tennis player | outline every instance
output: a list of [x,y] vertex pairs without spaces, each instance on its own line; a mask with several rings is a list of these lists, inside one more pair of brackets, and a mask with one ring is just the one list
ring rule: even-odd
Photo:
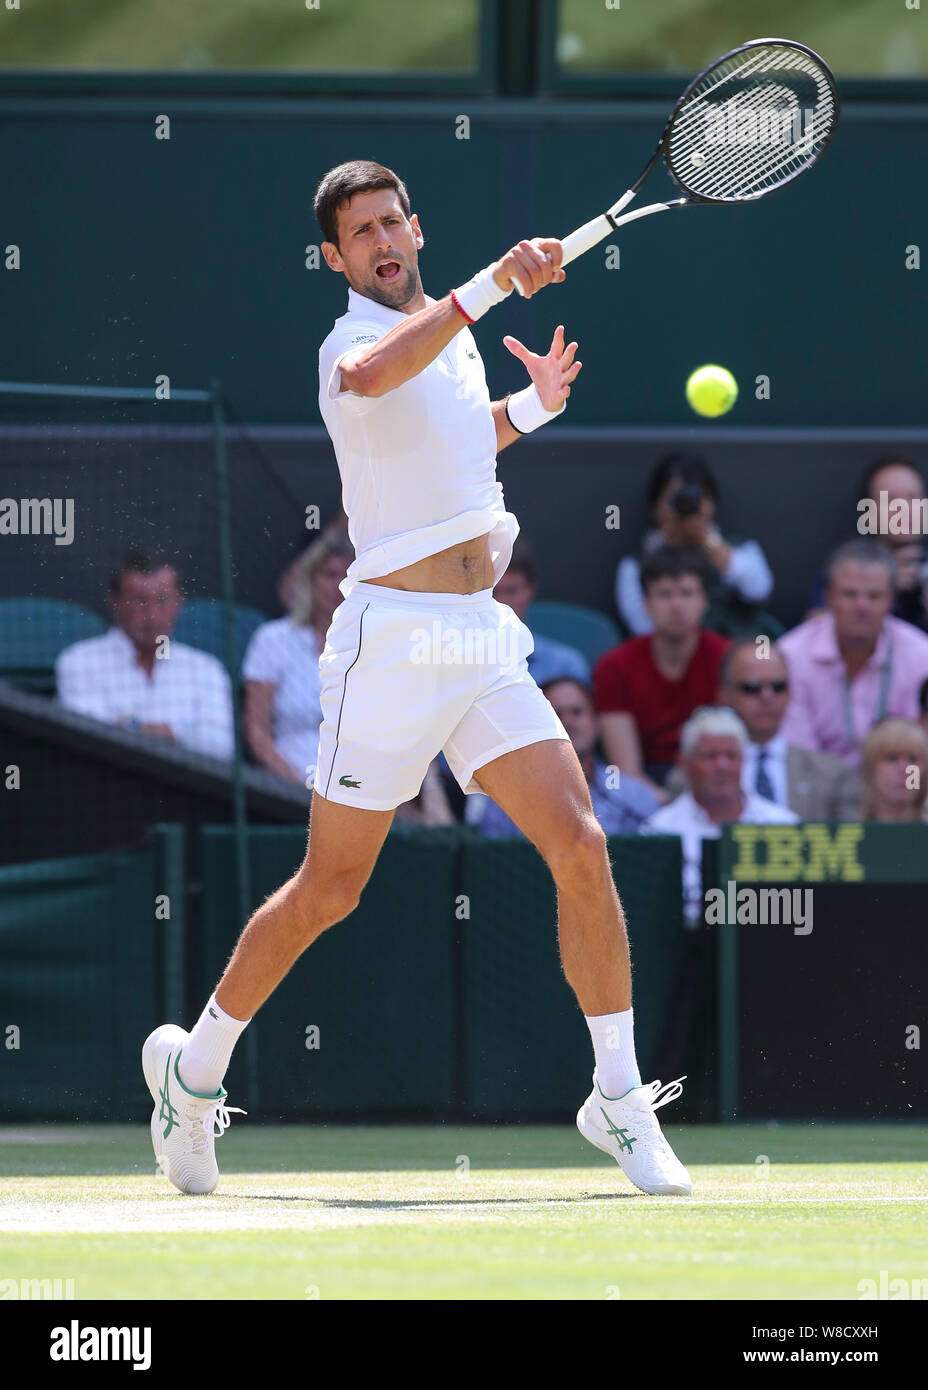
[[535,845],[550,868],[557,890],[559,943],[563,969],[589,1025],[595,1060],[592,1092],[577,1115],[581,1134],[616,1159],[633,1183],[649,1194],[687,1194],[692,1183],[662,1134],[654,1111],[681,1093],[680,1082],[643,1085],[635,1056],[628,943],[602,830],[594,816],[584,775],[562,724],[526,669],[534,639],[512,610],[493,599],[493,588],[506,569],[518,528],[495,475],[498,452],[562,413],[581,365],[559,326],[547,354],[537,355],[511,336],[502,341],[527,369],[528,386],[492,402],[471,326],[507,298],[517,275],[528,297],[564,280],[559,240],[526,239],[438,301],[424,294],[417,261],[425,239],[403,183],[388,167],[356,160],[328,171],[314,196],[326,263],[348,281],[348,305],[319,350],[320,408],[335,449],[355,559],[348,570],[320,660],[323,714],[307,851],[302,867],[253,914],[220,981],[191,1033],[163,1024],[145,1042],[142,1065],[154,1102],[152,1137],[158,1164],[181,1192],[209,1193],[219,1182],[214,1143],[231,1122],[223,1080],[237,1038],[305,949],[357,906],[398,806],[416,795],[432,759],[442,750],[464,793],[487,792]]

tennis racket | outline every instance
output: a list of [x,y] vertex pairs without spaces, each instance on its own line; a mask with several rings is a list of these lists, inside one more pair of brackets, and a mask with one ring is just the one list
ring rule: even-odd
[[[817,163],[835,134],[841,104],[834,76],[823,60],[811,49],[794,41],[769,38],[752,41],[728,52],[703,71],[689,85],[675,105],[654,154],[636,181],[610,209],[563,238],[563,266],[578,258],[624,224],[671,208],[754,201],[789,184]],[[661,157],[685,197],[624,213]],[[513,287],[524,296],[522,284],[512,275]]]

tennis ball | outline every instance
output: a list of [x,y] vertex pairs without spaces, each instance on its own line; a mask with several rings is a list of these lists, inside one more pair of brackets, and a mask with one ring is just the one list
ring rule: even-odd
[[705,417],[717,417],[726,413],[735,403],[738,393],[738,387],[734,377],[727,369],[717,365],[705,365],[693,371],[686,383],[686,398],[693,411]]

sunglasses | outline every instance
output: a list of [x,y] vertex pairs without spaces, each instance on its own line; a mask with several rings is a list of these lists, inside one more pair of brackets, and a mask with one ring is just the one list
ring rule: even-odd
[[774,693],[779,694],[786,692],[789,687],[788,680],[771,680],[769,681],[743,681],[738,683],[738,689],[743,693],[749,695],[758,695],[767,687]]

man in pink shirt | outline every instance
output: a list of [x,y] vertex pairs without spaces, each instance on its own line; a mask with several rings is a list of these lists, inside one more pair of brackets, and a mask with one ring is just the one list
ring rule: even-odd
[[890,614],[895,590],[895,568],[891,553],[871,540],[850,540],[835,552],[828,567],[827,610],[787,633],[778,644],[789,664],[792,696],[781,730],[789,743],[811,750],[829,753],[856,764],[863,740],[874,725],[890,715],[917,720],[919,688],[928,675],[928,635]]

